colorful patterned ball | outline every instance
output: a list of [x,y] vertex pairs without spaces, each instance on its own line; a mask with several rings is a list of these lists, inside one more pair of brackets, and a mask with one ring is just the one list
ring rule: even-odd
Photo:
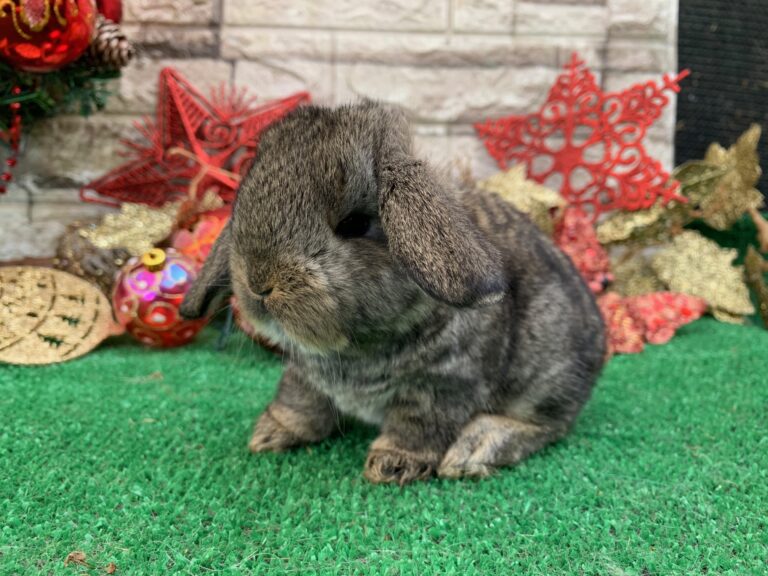
[[195,262],[172,249],[152,249],[139,258],[132,258],[119,273],[113,294],[112,303],[117,320],[134,338],[147,345],[157,347],[171,347],[183,345],[191,341],[205,324],[206,320],[185,320],[180,316],[179,307],[196,276],[198,266]]

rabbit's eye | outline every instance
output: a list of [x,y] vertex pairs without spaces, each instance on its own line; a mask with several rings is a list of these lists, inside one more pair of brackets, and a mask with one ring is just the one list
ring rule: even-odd
[[357,238],[365,236],[371,228],[371,224],[372,222],[370,217],[361,213],[352,213],[340,222],[335,229],[335,233],[342,238]]

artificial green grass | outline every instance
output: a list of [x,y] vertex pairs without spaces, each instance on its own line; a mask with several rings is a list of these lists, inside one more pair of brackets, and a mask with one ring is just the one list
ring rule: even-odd
[[[251,456],[245,447],[253,420],[269,401],[281,371],[278,362],[243,339],[217,353],[210,330],[193,346],[171,351],[148,351],[124,339],[65,365],[31,368],[0,366],[0,574],[100,574],[113,561],[119,574],[463,574],[589,575],[759,574],[768,572],[768,332],[703,320],[682,329],[670,344],[612,360],[572,435],[523,464],[484,481],[436,481],[403,487],[369,485],[360,475],[367,447],[376,431],[359,425],[335,440],[287,454]],[[68,552],[83,551],[91,568],[63,563]]]

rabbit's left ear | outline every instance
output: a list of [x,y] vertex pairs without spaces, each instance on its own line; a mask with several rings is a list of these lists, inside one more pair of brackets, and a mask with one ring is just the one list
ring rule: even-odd
[[398,262],[403,265],[410,277],[424,290],[435,298],[456,306],[482,305],[497,302],[504,296],[507,285],[499,252],[485,237],[481,231],[470,219],[466,210],[460,203],[449,184],[445,183],[423,163],[402,151],[382,160],[379,176],[379,212],[390,250]]

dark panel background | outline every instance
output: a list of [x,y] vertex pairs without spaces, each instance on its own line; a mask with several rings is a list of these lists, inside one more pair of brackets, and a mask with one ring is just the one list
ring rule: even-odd
[[676,145],[676,163],[702,157],[711,142],[717,141],[727,147],[753,122],[761,123],[763,131],[759,150],[763,174],[758,186],[764,195],[768,194],[768,88],[768,0],[679,0],[679,69],[690,68],[693,74],[682,82],[682,91],[678,99]]

